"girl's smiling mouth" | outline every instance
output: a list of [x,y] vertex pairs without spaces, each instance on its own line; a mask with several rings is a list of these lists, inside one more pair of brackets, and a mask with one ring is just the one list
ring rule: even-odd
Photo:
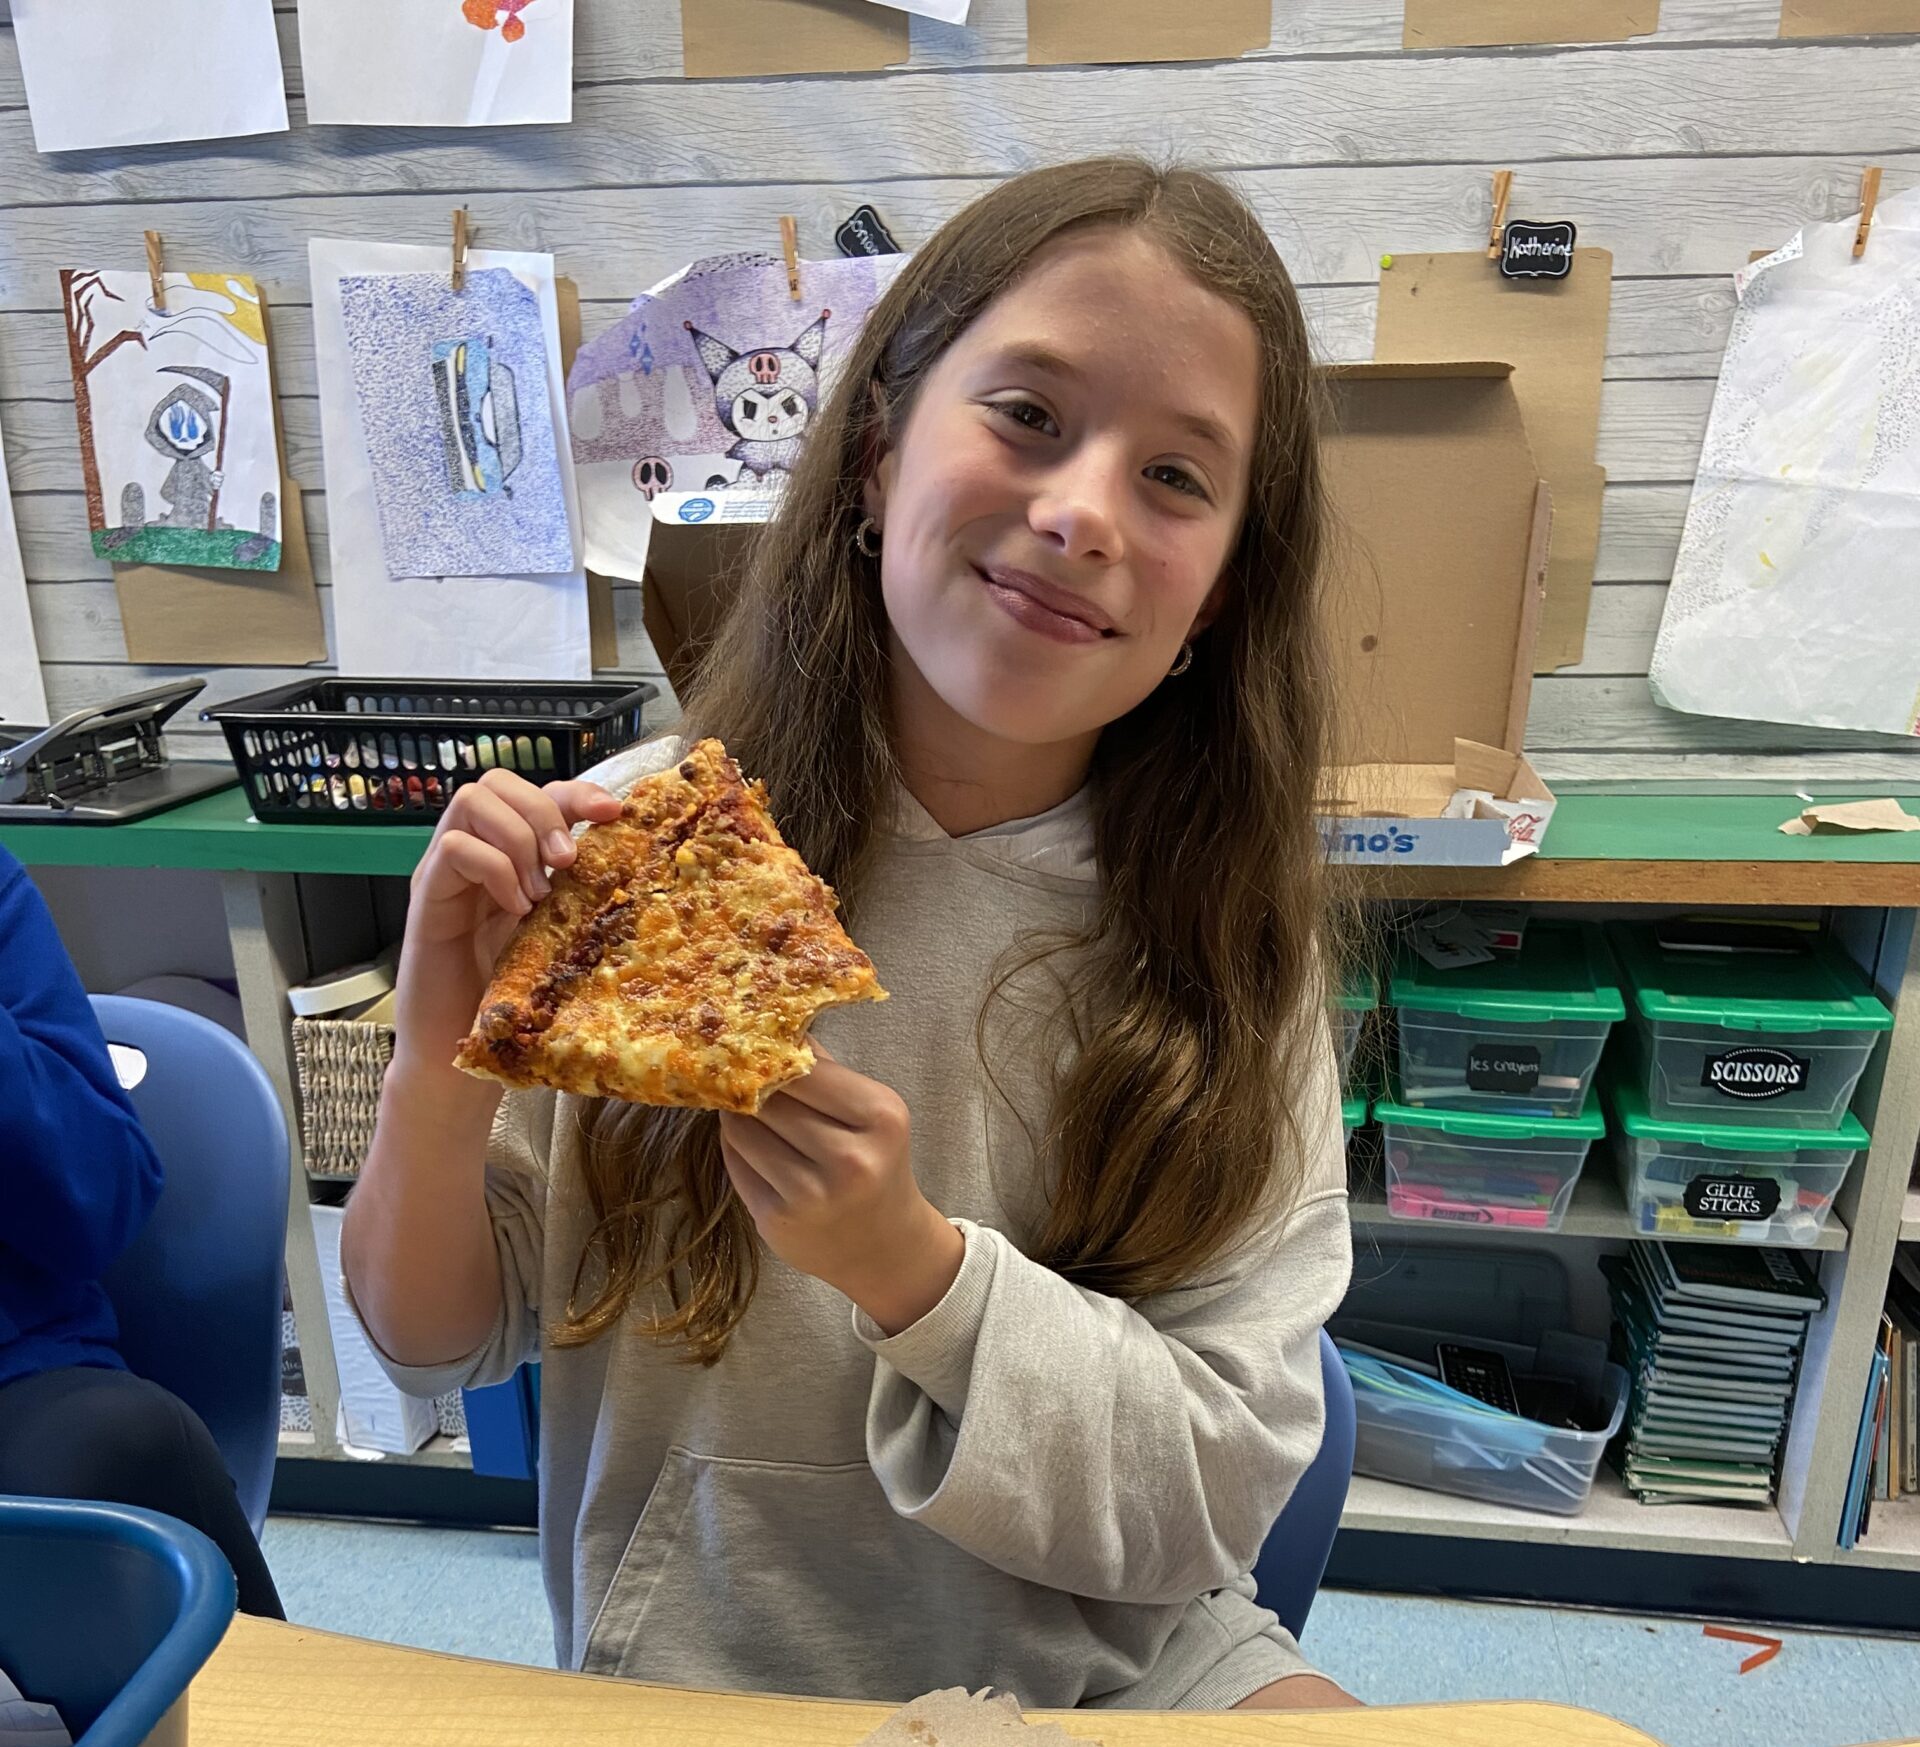
[[1118,633],[1109,615],[1086,599],[1024,571],[998,565],[975,568],[992,600],[1019,624],[1062,643],[1093,643]]

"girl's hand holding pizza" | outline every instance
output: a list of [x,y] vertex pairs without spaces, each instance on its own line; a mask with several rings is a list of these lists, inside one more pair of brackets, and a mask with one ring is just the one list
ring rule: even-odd
[[923,1196],[911,1168],[909,1111],[895,1091],[834,1061],[816,1042],[817,1066],[806,1076],[768,1097],[758,1116],[720,1115],[723,1154],[729,1177],[771,1251],[791,1266],[836,1287],[891,1336],[919,1320],[945,1296],[965,1256],[965,1238]]

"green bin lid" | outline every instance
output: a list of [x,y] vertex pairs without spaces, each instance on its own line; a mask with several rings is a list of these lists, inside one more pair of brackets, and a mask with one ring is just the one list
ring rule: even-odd
[[1864,976],[1834,948],[1822,942],[1807,954],[1790,956],[1669,950],[1661,947],[1651,925],[1623,923],[1612,928],[1612,941],[1639,1012],[1645,1019],[1768,1032],[1804,1032],[1891,1029],[1892,1013],[1869,989]]
[[1390,1099],[1378,1099],[1372,1107],[1375,1120],[1405,1127],[1424,1128],[1465,1137],[1524,1139],[1569,1138],[1598,1139],[1606,1133],[1598,1096],[1591,1087],[1580,1116],[1571,1118],[1536,1115],[1503,1115],[1490,1112],[1407,1106]]
[[1603,1024],[1624,1018],[1625,1009],[1601,935],[1590,924],[1536,921],[1528,928],[1520,952],[1500,955],[1491,962],[1445,970],[1432,966],[1408,948],[1400,954],[1391,979],[1390,996],[1394,1006],[1411,1011],[1450,1013],[1479,1020],[1531,1023],[1572,1020]]
[[1350,1096],[1343,1100],[1341,1108],[1344,1129],[1349,1132],[1361,1126],[1367,1118],[1368,1102],[1364,1096]]
[[1870,1134],[1851,1112],[1844,1112],[1839,1126],[1829,1129],[1801,1129],[1741,1126],[1654,1118],[1650,1113],[1644,1087],[1637,1080],[1619,1077],[1607,1083],[1606,1098],[1618,1125],[1631,1137],[1682,1142],[1738,1151],[1771,1152],[1861,1150],[1869,1146]]
[[1379,983],[1377,974],[1370,964],[1355,964],[1346,968],[1342,987],[1336,998],[1336,1005],[1344,1011],[1355,1012],[1373,1011],[1378,1005]]

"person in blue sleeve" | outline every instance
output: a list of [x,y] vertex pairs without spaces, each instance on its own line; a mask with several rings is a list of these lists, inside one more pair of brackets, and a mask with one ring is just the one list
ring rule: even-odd
[[115,1314],[99,1278],[136,1237],[162,1190],[162,1167],[114,1073],[103,1036],[44,902],[16,859],[0,848],[0,1494],[98,1499],[153,1509],[198,1527],[218,1545],[234,1569],[242,1612],[284,1619],[276,1589],[212,1436],[191,1408],[160,1386],[131,1374],[118,1350]]

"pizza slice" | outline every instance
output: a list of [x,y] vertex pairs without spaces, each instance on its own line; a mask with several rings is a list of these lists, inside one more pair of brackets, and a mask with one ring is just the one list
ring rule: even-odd
[[618,820],[590,827],[579,839],[577,859],[519,926],[497,964],[474,1028],[459,1049],[456,1066],[515,1087],[539,1086],[642,1103],[756,1112],[768,1094],[813,1068],[806,1032],[822,1009],[886,997],[871,964],[837,922],[835,895],[784,841],[767,811],[764,786],[747,782],[717,739],[693,746],[677,765],[634,786]]

